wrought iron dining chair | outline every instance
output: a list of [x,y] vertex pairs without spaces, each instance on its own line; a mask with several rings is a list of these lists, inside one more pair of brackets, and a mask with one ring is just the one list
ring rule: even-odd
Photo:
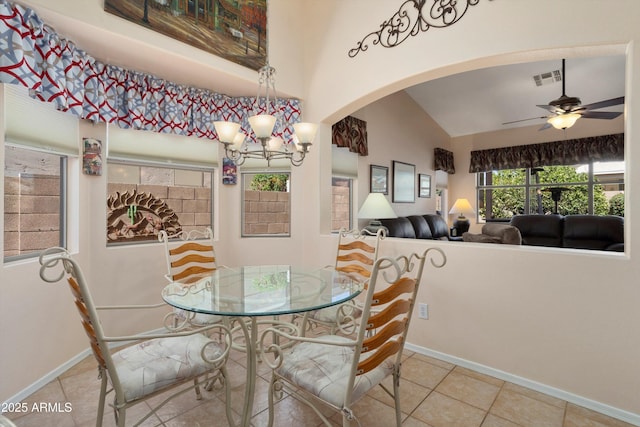
[[[213,241],[213,231],[208,227],[202,230],[181,231],[170,235],[165,230],[161,230],[158,235],[158,240],[164,244],[167,269],[165,277],[170,283],[179,280],[184,283],[194,282],[206,275],[210,274],[218,268]],[[197,327],[221,322],[221,316],[191,312],[175,308],[173,312],[175,328],[179,329],[185,326],[193,326]],[[178,244],[174,245],[177,240]]]
[[[335,262],[332,267],[336,270],[352,277],[364,284],[365,289],[370,278],[373,266],[377,259],[380,242],[386,235],[384,229],[380,228],[376,233],[372,233],[366,229],[360,230],[351,230],[341,229],[339,233]],[[362,313],[361,303],[356,299],[344,304],[313,311],[306,314],[302,328],[303,332],[318,325],[323,325],[329,329],[332,335],[339,331],[348,334],[353,332],[353,326],[355,321]]]
[[[109,336],[105,334],[98,313],[104,310],[140,310],[159,307],[158,305],[108,306],[95,306],[86,281],[78,264],[64,248],[53,247],[43,251],[40,256],[40,276],[45,282],[54,283],[66,277],[82,322],[83,328],[89,339],[90,347],[97,362],[101,381],[96,426],[102,426],[106,397],[109,393],[114,392],[113,408],[117,426],[121,427],[125,425],[127,409],[146,400],[152,409],[134,425],[139,425],[171,399],[194,388],[197,399],[201,399],[200,386],[214,378],[219,379],[225,389],[226,399],[230,399],[230,389],[228,385],[226,365],[232,340],[228,328],[220,323],[186,331],[124,336]],[[173,389],[173,393],[153,406],[147,399]],[[113,353],[108,346],[113,343],[127,344],[133,340],[135,343]],[[221,331],[222,339],[216,341],[203,334],[213,330]],[[191,382],[191,387],[176,387]],[[230,408],[226,416],[231,420]]]
[[[274,329],[266,329],[262,335],[265,351],[274,353],[275,361],[265,356],[265,361],[273,368],[269,396],[269,426],[273,425],[275,400],[283,397],[285,392],[310,406],[328,427],[333,425],[315,404],[319,403],[329,406],[342,414],[343,426],[347,427],[355,420],[360,423],[354,412],[354,403],[378,384],[395,400],[396,426],[401,427],[400,390],[400,370],[402,354],[418,289],[422,277],[425,260],[429,257],[433,267],[442,267],[446,262],[446,255],[438,248],[429,248],[421,255],[402,256],[395,259],[381,258],[374,264],[356,339],[339,335],[328,335],[312,338],[289,335]],[[274,341],[270,334],[276,335],[296,343],[287,351],[275,344],[267,344]],[[383,379],[393,375],[393,389],[384,386]],[[437,251],[439,255],[436,259],[429,251]]]

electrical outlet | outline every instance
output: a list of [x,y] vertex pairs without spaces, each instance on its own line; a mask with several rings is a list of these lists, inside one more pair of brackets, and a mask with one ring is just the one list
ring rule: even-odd
[[418,305],[419,313],[419,318],[424,319],[428,319],[428,305],[423,303],[421,303]]

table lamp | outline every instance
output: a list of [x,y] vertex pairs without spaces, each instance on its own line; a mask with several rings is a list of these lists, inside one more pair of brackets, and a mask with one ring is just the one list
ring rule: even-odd
[[449,214],[459,214],[453,224],[457,231],[457,235],[461,235],[463,233],[468,231],[470,226],[470,222],[465,216],[465,214],[475,214],[475,212],[468,200],[464,198],[460,198],[462,199],[457,199],[453,206],[449,212]]
[[365,229],[373,234],[377,233],[378,229],[383,228],[388,232],[388,230],[381,224],[380,219],[393,218],[398,218],[384,194],[380,193],[370,193],[365,200],[358,213],[358,218],[363,219],[370,219],[369,225]]

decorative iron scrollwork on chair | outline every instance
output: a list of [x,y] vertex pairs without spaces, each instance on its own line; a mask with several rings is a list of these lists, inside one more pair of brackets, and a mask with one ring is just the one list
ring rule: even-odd
[[445,28],[458,22],[465,14],[470,6],[476,6],[480,0],[408,0],[403,3],[395,14],[388,20],[382,23],[379,30],[367,34],[354,48],[349,50],[348,55],[352,58],[361,52],[368,50],[369,44],[392,48],[402,43],[411,36],[415,36],[432,28]]

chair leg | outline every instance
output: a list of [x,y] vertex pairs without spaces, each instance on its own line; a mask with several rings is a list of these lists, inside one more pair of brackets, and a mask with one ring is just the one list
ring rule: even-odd
[[401,427],[402,422],[402,418],[400,400],[399,390],[400,384],[400,371],[399,367],[394,370],[393,376],[394,390],[393,392],[394,398],[396,417],[396,423],[397,427]]
[[268,392],[268,411],[269,417],[267,426],[272,427],[274,420],[274,414],[276,396],[279,401],[282,397],[282,384],[280,384],[276,376],[272,374]]
[[198,380],[198,378],[194,378],[194,386],[197,400],[201,400],[202,398],[202,397]]
[[[342,409],[343,427],[350,427],[351,425],[351,421],[355,418],[352,411],[348,408],[344,408]],[[359,421],[358,424],[359,426]]]
[[107,373],[102,369],[100,369],[101,384],[100,391],[99,403],[96,421],[96,427],[101,427],[102,425],[105,405],[107,384],[108,380],[107,377]]
[[124,407],[116,408],[114,406],[114,414],[116,421],[116,423],[117,427],[125,427],[126,415],[126,410]]

